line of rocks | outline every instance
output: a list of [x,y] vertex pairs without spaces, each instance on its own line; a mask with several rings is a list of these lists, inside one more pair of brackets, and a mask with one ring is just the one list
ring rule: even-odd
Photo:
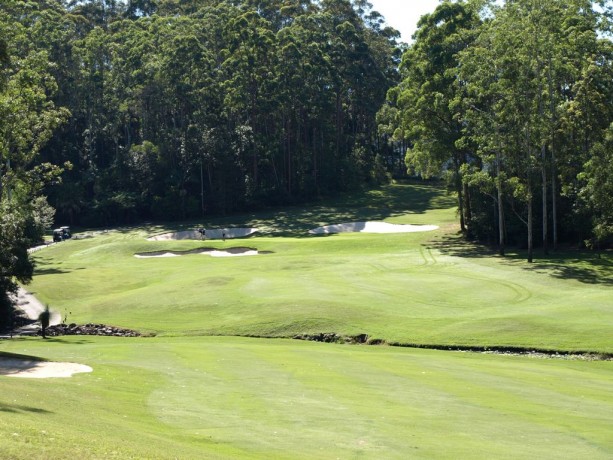
[[597,361],[613,361],[613,354],[609,353],[601,353],[585,351],[576,351],[554,350],[527,348],[508,346],[493,346],[489,347],[419,344],[415,344],[395,342],[388,342],[382,339],[371,338],[366,334],[360,334],[353,336],[342,335],[335,333],[319,333],[315,334],[301,334],[293,336],[292,339],[326,343],[349,344],[382,345],[396,347],[426,349],[445,351],[453,351],[471,353],[491,354],[511,356],[526,356],[534,358]]
[[[109,336],[120,337],[140,337],[141,333],[134,330],[100,324],[89,323],[82,325],[72,324],[60,324],[48,327],[46,331],[47,336],[81,335]],[[37,335],[41,335],[41,331],[39,330]]]
[[369,337],[367,334],[361,334],[353,336],[346,336],[340,335],[336,333],[319,333],[317,334],[302,334],[296,335],[292,337],[293,339],[326,343],[334,343],[357,344],[364,344],[368,343]]

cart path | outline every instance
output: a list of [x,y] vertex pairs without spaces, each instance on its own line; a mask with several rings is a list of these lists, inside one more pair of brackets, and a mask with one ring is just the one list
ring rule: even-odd
[[[45,310],[45,306],[31,293],[22,287],[20,285],[16,297],[16,308],[22,311],[26,317],[32,320],[38,320],[41,313]],[[50,325],[56,325],[61,323],[61,314],[57,311],[50,309],[51,314],[50,321]]]

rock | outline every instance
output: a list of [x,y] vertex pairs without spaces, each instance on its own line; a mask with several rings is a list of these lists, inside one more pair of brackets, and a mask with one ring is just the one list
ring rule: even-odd
[[94,324],[90,323],[83,325],[79,325],[72,323],[69,325],[63,324],[47,327],[47,335],[50,336],[73,335],[90,335],[105,336],[128,337],[137,337],[142,335],[137,331],[99,324]]

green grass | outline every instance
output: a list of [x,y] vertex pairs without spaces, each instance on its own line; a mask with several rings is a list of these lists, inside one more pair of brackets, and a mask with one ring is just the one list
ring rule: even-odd
[[610,458],[613,451],[612,363],[551,360],[380,347],[335,345],[279,340],[228,338],[172,338],[124,339],[75,337],[49,340],[13,340],[2,348],[15,352],[42,355],[55,360],[73,360],[93,366],[94,373],[47,381],[0,379],[0,412],[7,413],[0,420],[0,458],[347,458]]
[[[325,332],[352,335],[363,333],[391,342],[438,345],[511,346],[613,353],[613,273],[610,253],[598,260],[588,253],[558,253],[528,266],[520,252],[503,258],[458,239],[454,200],[432,186],[398,185],[353,195],[307,208],[293,208],[204,222],[204,226],[258,226],[263,232],[247,240],[147,242],[145,236],[176,228],[159,224],[115,230],[92,238],[68,241],[36,253],[37,271],[30,289],[44,302],[68,316],[68,322],[99,322],[155,333],[156,337],[132,339],[81,337],[0,341],[0,351],[87,364],[95,371],[66,379],[28,380],[0,378],[0,459],[69,458],[282,458],[292,459],[517,458],[604,459],[613,457],[613,362],[545,359],[385,347],[324,344],[279,339],[243,338],[237,336],[280,337]],[[439,232],[408,234],[309,236],[306,231],[319,225],[362,220],[441,225]],[[219,248],[247,246],[272,253],[254,257],[220,258],[198,255],[159,259],[135,259],[134,253],[161,250],[187,250],[205,246]],[[183,224],[192,229],[199,221]]]
[[[242,335],[286,338],[301,333],[335,332],[342,335],[367,334],[373,338],[402,343],[479,346],[508,346],[613,352],[612,329],[613,272],[610,259],[546,259],[530,265],[515,257],[502,259],[460,242],[455,234],[453,202],[432,187],[397,186],[370,193],[353,207],[322,206],[240,218],[233,225],[255,225],[269,232],[247,240],[146,242],[145,235],[160,232],[160,228],[130,229],[57,245],[36,254],[38,273],[30,288],[47,304],[69,314],[69,320],[79,322],[101,322],[167,335]],[[442,228],[438,232],[403,234],[346,234],[322,237],[308,236],[308,229],[320,224],[383,217],[392,223],[438,223]],[[272,253],[253,257],[219,259],[197,254],[173,258],[136,259],[134,253],[161,250],[186,250],[201,247],[225,248],[245,245]],[[438,203],[441,208],[402,214],[394,210],[405,199],[419,210]],[[389,200],[392,211],[382,206]]]

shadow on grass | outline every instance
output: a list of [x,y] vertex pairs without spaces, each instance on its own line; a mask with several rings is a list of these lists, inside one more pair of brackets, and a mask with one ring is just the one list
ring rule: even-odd
[[422,214],[429,210],[449,208],[455,206],[455,200],[446,194],[443,188],[433,185],[425,184],[421,185],[413,184],[396,184],[381,187],[377,189],[365,191],[357,191],[327,202],[325,205],[317,204],[254,213],[243,217],[251,226],[259,228],[264,232],[273,236],[292,237],[314,237],[307,234],[308,230],[323,225],[362,221],[381,221],[391,217],[412,214]]
[[435,249],[446,255],[465,258],[495,258],[501,262],[521,268],[528,271],[546,274],[555,278],[575,280],[587,284],[613,285],[613,254],[608,253],[601,254],[600,257],[592,252],[579,250],[566,250],[558,252],[552,252],[548,255],[535,254],[533,263],[527,263],[527,251],[508,251],[504,257],[498,255],[497,249],[473,243],[466,240],[459,234],[454,235],[448,235],[436,240],[431,241],[424,245],[430,249]]
[[446,192],[444,187],[435,183],[412,182],[408,183],[385,185],[375,189],[359,189],[332,199],[327,198],[294,206],[287,206],[261,209],[250,213],[243,213],[225,216],[206,216],[202,219],[196,219],[179,222],[147,222],[132,226],[115,227],[110,230],[94,230],[86,233],[98,236],[108,233],[132,233],[135,229],[144,231],[148,234],[154,234],[186,230],[193,230],[201,227],[210,228],[226,228],[257,227],[260,235],[283,237],[314,237],[308,234],[308,230],[324,225],[360,221],[380,221],[391,217],[410,214],[418,215],[433,209],[447,209],[457,205],[456,200]]
[[27,412],[39,414],[50,414],[53,412],[44,409],[33,407],[21,405],[9,405],[0,403],[0,412],[13,413],[20,413]]
[[577,251],[577,254],[562,254],[550,255],[535,261],[525,269],[548,272],[551,276],[561,279],[573,279],[586,284],[600,284],[613,286],[613,262],[610,257],[597,258],[595,255]]
[[77,268],[67,269],[53,268],[35,269],[35,275],[46,275],[63,274],[72,272],[78,270],[84,270],[83,266]]
[[[71,339],[73,340],[68,339],[60,338],[56,336],[48,336],[45,340],[50,343],[56,343],[76,345],[91,344],[92,342],[91,340],[81,339],[83,338],[75,339]],[[78,337],[80,336],[76,336],[72,335],[68,337]]]

